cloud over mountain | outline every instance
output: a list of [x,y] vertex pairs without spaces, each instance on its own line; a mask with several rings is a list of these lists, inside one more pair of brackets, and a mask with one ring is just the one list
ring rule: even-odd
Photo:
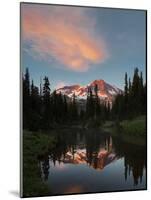
[[103,39],[98,38],[97,34],[95,31],[96,23],[94,18],[90,17],[89,12],[89,8],[66,7],[62,6],[58,7],[54,6],[47,7],[44,5],[33,5],[35,6],[24,4],[22,10],[22,34],[24,43],[23,44],[26,52],[37,59],[41,59],[50,62],[54,60],[59,67],[63,67],[64,69],[76,71],[80,72],[87,71],[94,64],[100,63],[106,59],[107,55],[105,45]]

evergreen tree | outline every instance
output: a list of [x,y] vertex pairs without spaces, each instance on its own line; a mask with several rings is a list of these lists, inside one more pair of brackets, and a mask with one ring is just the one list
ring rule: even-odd
[[134,116],[137,116],[140,111],[141,102],[140,97],[140,81],[139,72],[138,68],[135,68],[134,73],[132,85],[132,99],[131,97],[132,105],[132,111]]
[[94,87],[95,95],[95,103],[94,101],[95,105],[94,106],[95,110],[94,111],[94,115],[95,119],[100,117],[100,101],[98,95],[98,86],[99,85],[95,84],[95,89]]
[[121,121],[123,118],[124,117],[123,114],[125,110],[124,109],[124,95],[122,94],[118,94],[120,95],[117,95],[113,104],[112,111],[113,118],[114,118],[119,121]]
[[124,117],[127,117],[128,111],[128,86],[127,73],[125,73],[125,81],[124,94],[124,111],[126,112],[123,113]]
[[30,77],[28,68],[26,68],[26,71],[24,81],[24,91],[28,97],[30,94]]
[[128,93],[128,86],[127,73],[125,73],[125,85],[124,90],[125,96],[127,99]]
[[63,121],[65,121],[66,123],[68,116],[68,106],[66,97],[64,94],[63,99]]
[[57,95],[56,90],[54,90],[51,96],[51,100],[52,110],[52,121],[55,122],[57,121]]
[[28,125],[29,125],[30,117],[30,106],[31,108],[30,103],[30,77],[29,72],[27,67],[26,69],[25,76],[23,78],[23,128],[26,129],[24,128],[29,128]]
[[61,92],[57,95],[57,109],[58,121],[61,122],[63,121],[64,115],[64,104]]
[[[139,115],[147,113],[146,112],[146,87],[143,83],[143,76],[142,71],[139,75],[139,72],[138,68],[135,68],[133,78],[132,84],[130,78],[129,79],[129,85],[127,82],[127,72],[125,75],[125,81],[124,94],[117,95],[113,104],[112,111],[112,115],[117,117],[122,120],[124,115],[124,118],[130,118],[135,117]],[[126,113],[126,115],[123,114]]]
[[129,77],[129,79],[128,92],[130,95],[132,87],[131,80]]
[[127,117],[130,118],[132,117],[131,111],[132,112],[133,103],[131,102],[133,102],[132,97],[132,85],[130,77],[129,78],[128,91],[128,102],[127,113]]
[[38,87],[34,86],[34,82],[32,80],[31,89],[31,94],[30,98],[31,102],[31,111],[30,116],[29,129],[35,131],[39,129],[40,127],[41,122],[40,109],[41,103],[40,105],[40,100],[39,91]]
[[76,102],[75,93],[73,94],[72,107],[72,118],[73,120],[77,120],[78,118],[78,111]]
[[146,114],[147,110],[147,89],[146,84],[145,82],[143,89],[143,98],[142,105],[143,109],[142,113],[145,114]]
[[143,104],[145,103],[144,100],[144,90],[143,79],[143,75],[141,71],[140,76],[140,82],[139,89],[140,103],[140,110],[143,114],[144,107]]
[[45,129],[49,129],[51,124],[51,109],[50,94],[50,85],[48,77],[45,76],[44,80],[43,91],[43,128]]
[[91,87],[88,87],[88,92],[86,106],[86,114],[88,119],[93,119],[95,111],[95,106],[94,102],[93,95]]

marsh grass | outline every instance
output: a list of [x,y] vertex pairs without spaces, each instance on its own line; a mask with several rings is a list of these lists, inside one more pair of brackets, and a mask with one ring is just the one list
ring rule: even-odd
[[142,137],[146,135],[146,120],[145,116],[140,116],[140,117],[130,120],[126,120],[120,123],[122,130],[123,134],[126,134],[132,136],[140,136]]
[[119,138],[119,137],[126,142],[133,144],[142,145],[146,145],[146,136],[147,132],[146,121],[146,116],[140,116],[134,119],[128,120],[124,120],[121,122],[117,122],[119,123],[112,121],[106,121],[101,128],[101,129],[107,133],[110,133],[111,135]]
[[48,134],[46,134],[39,132],[36,133],[32,132],[24,131],[23,134],[23,197],[42,196],[50,195],[51,192],[50,191],[47,185],[41,178],[41,170],[39,164],[38,166],[38,161],[37,157],[42,153],[43,153],[47,152],[49,148],[53,147],[54,142],[54,138]]

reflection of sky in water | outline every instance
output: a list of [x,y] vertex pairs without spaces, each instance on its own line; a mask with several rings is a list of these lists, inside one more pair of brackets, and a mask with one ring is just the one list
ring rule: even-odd
[[136,189],[140,189],[145,187],[145,177],[143,176],[142,184],[138,184],[137,186],[134,186],[132,173],[127,177],[127,181],[125,181],[123,167],[124,169],[124,159],[122,158],[105,167],[103,170],[96,170],[93,168],[85,164],[79,164],[78,166],[73,164],[65,164],[56,162],[56,163],[55,167],[52,162],[50,165],[48,183],[54,194],[57,193],[70,193],[91,192],[98,192],[102,191],[119,190]]

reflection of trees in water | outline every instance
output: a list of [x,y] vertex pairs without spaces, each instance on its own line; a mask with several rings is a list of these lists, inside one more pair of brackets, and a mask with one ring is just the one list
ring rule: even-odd
[[71,132],[63,134],[63,133],[58,134],[56,137],[56,143],[55,148],[51,149],[49,153],[50,153],[50,156],[54,163],[54,165],[56,160],[60,162],[60,161],[64,161],[66,157],[68,152],[69,152],[72,154],[72,158],[69,158],[73,160],[75,159],[75,154],[77,151],[77,149],[86,149],[86,162],[90,165],[92,165],[93,162],[94,167],[97,160],[96,158],[97,158],[101,142],[102,142],[103,147],[105,144],[105,138],[101,136],[100,131],[98,134],[95,130],[94,132],[90,131],[85,132],[80,131],[73,133],[71,133]]
[[[100,144],[100,142],[99,138],[96,138],[96,134],[91,132],[88,132],[86,135],[86,151],[87,163],[90,165],[92,165],[92,162],[96,163],[95,162],[97,157]],[[95,167],[95,164],[94,165]]]
[[[113,161],[112,160],[111,157],[109,160],[108,156],[112,151],[112,138],[109,136],[105,136],[98,131],[98,133],[95,129],[90,131],[86,131],[67,132],[64,133],[62,132],[55,135],[55,140],[56,142],[55,147],[49,150],[48,154],[55,165],[56,161],[61,162],[68,163],[72,163],[76,164],[81,163],[86,163],[96,169],[100,168],[101,170],[106,165]],[[105,150],[104,155],[100,153],[100,147]]]
[[143,146],[135,145],[124,142],[120,139],[115,138],[113,141],[115,149],[117,156],[124,157],[124,161],[125,169],[124,173],[125,177],[125,180],[127,180],[127,178],[132,172],[134,183],[134,185],[138,185],[139,181],[140,183],[142,182],[143,172],[144,168],[146,168],[146,146]]
[[136,186],[139,182],[141,183],[143,175],[143,170],[146,165],[146,147],[134,145],[124,142],[119,138],[114,138],[112,143],[112,138],[108,135],[104,135],[94,130],[84,131],[73,131],[64,131],[58,132],[55,136],[55,140],[56,142],[54,148],[49,149],[46,155],[40,159],[42,164],[42,170],[44,175],[44,179],[47,180],[49,173],[49,159],[56,165],[56,161],[66,163],[74,163],[72,164],[86,163],[90,166],[96,169],[103,169],[104,167],[120,157],[124,157],[125,171],[124,169],[125,181],[132,172],[134,183]]
[[54,164],[54,166],[56,161],[60,162],[64,159],[65,159],[66,154],[68,151],[72,151],[71,152],[73,156],[74,159],[74,153],[76,146],[77,138],[77,134],[73,133],[60,133],[59,135],[59,132],[56,136],[55,140],[56,142],[55,147],[49,150],[49,153],[50,157],[52,160]]
[[42,177],[45,181],[48,180],[49,172],[50,165],[49,164],[49,158],[48,154],[46,154],[38,156],[38,159],[41,163]]
[[[95,130],[95,132],[90,131],[88,132],[87,133],[85,137],[86,137],[86,152],[87,162],[89,165],[94,167],[95,169],[99,168],[103,169],[102,168],[103,163],[99,161],[103,161],[102,160],[99,156],[100,146],[101,146],[109,153],[110,140],[110,136],[105,136],[101,135],[100,131],[98,134]],[[103,160],[105,159],[102,156]],[[105,154],[106,156],[109,154]]]

